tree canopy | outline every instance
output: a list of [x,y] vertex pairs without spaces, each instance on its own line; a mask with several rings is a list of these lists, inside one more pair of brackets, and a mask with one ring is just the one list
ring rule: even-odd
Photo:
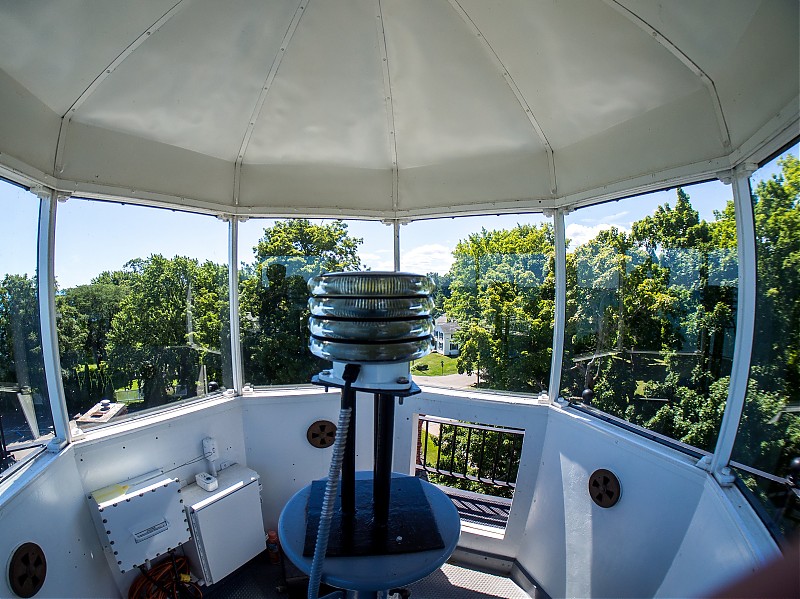
[[346,224],[340,221],[324,224],[315,224],[304,218],[288,221],[279,221],[265,229],[263,236],[254,250],[254,262],[242,269],[249,275],[240,282],[240,325],[245,376],[252,382],[259,384],[280,384],[308,382],[312,376],[325,367],[325,362],[314,357],[308,349],[308,279],[321,273],[358,270],[362,267],[357,248],[364,240],[348,236]]

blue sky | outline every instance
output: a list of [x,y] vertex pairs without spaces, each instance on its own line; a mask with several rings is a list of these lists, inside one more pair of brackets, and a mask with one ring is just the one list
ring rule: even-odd
[[[166,256],[182,255],[222,263],[227,262],[227,224],[213,217],[111,203],[71,199],[59,206],[57,218],[56,255],[56,276],[61,289],[87,283],[101,271],[119,269],[130,259],[160,253]],[[403,270],[422,273],[447,271],[452,261],[452,251],[458,241],[483,227],[489,230],[513,227],[518,224],[541,223],[548,219],[540,214],[451,218],[417,221],[401,227],[401,266]],[[0,209],[5,218],[0,246],[0,273],[35,273],[38,202],[34,195],[0,180]],[[616,226],[629,231],[632,222],[640,219],[665,202],[675,203],[675,190],[669,190],[629,200],[621,200],[579,210],[566,217],[566,230],[573,247],[594,237],[600,229]],[[374,270],[392,270],[393,229],[375,221],[348,221],[349,234],[365,239],[360,252],[363,264]],[[685,187],[694,206],[706,220],[713,220],[713,211],[722,208],[731,195],[730,187],[716,182]],[[265,227],[275,221],[253,219],[240,225],[239,260],[251,261],[252,251]],[[755,180],[767,178],[776,170],[773,162],[756,173]],[[797,155],[797,145],[790,151]]]

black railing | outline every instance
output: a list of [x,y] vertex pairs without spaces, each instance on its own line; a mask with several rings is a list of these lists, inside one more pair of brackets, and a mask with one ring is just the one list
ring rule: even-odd
[[[420,415],[418,427],[418,446],[416,466],[418,472],[425,472],[449,479],[448,481],[436,480],[443,484],[494,495],[509,494],[492,492],[491,488],[514,490],[523,443],[524,430],[476,424],[429,416]],[[462,484],[470,480],[474,485]]]

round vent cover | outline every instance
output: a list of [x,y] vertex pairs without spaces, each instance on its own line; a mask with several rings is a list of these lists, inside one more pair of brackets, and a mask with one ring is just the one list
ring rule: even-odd
[[335,424],[326,420],[320,420],[313,423],[307,430],[307,439],[312,446],[319,448],[326,448],[333,445],[335,438],[337,428]]
[[12,591],[21,598],[30,598],[37,594],[42,587],[46,577],[47,567],[44,553],[40,546],[32,542],[27,542],[18,547],[12,556],[9,565],[9,583]]
[[609,508],[615,505],[619,500],[621,493],[621,487],[618,478],[611,471],[604,469],[598,469],[590,476],[588,486],[590,495],[593,501],[599,506],[605,508]]

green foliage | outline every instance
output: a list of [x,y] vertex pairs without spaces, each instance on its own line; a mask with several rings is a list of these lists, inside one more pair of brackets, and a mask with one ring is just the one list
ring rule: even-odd
[[117,278],[126,282],[126,289],[108,330],[108,360],[111,368],[127,378],[124,386],[129,387],[136,379],[144,395],[144,407],[160,404],[174,397],[178,385],[186,392],[182,396],[193,397],[196,393],[200,365],[211,361],[217,364],[209,376],[217,378],[220,374],[219,358],[211,358],[210,353],[219,356],[223,347],[220,337],[223,320],[227,323],[227,268],[219,265],[183,257],[167,259],[159,255],[153,255],[146,259],[138,259],[125,264],[125,276]]
[[754,195],[754,212],[757,234],[758,285],[756,331],[754,338],[753,362],[761,366],[765,376],[758,378],[762,388],[787,394],[791,402],[800,402],[800,196],[800,160],[792,155],[778,161],[783,174],[757,184]]
[[435,272],[431,272],[426,275],[434,283],[434,290],[432,294],[432,298],[434,302],[434,307],[432,311],[432,317],[435,319],[445,313],[444,303],[451,295],[451,277],[449,273],[443,275]]
[[554,278],[552,267],[554,244],[552,228],[546,224],[541,226],[519,225],[512,230],[490,231],[483,230],[458,243],[454,252],[455,260],[450,270],[450,297],[445,299],[444,308],[448,316],[459,322],[461,330],[456,336],[460,349],[458,361],[459,372],[477,373],[481,383],[497,388],[526,391],[543,389],[547,383],[551,351],[554,298]]
[[[667,203],[633,225],[630,233],[611,227],[567,255],[567,323],[562,394],[579,398],[584,388],[593,388],[595,407],[702,449],[713,451],[727,398],[738,289],[736,223],[732,199],[710,222],[700,218],[685,190],[678,188],[674,208]],[[550,230],[518,227],[509,231],[480,231],[457,244],[450,274],[450,297],[443,302],[446,313],[461,324],[459,372],[478,373],[482,384],[498,389],[535,390],[547,385],[552,324],[552,238]],[[753,200],[757,234],[758,300],[752,371],[734,459],[781,474],[791,458],[800,454],[800,418],[783,410],[800,399],[800,160],[790,155],[778,161],[783,173],[755,186]],[[549,257],[535,264],[528,259],[532,254]]]
[[312,375],[324,368],[326,363],[313,356],[308,349],[309,335],[307,325],[309,314],[307,306],[308,294],[307,281],[310,277],[326,272],[358,270],[361,266],[357,251],[363,240],[348,236],[346,223],[339,221],[317,226],[304,218],[288,221],[279,221],[264,231],[264,235],[255,248],[255,262],[245,268],[249,275],[240,282],[240,308],[244,370],[249,381],[258,384],[308,383]]
[[127,292],[127,286],[107,282],[95,282],[88,285],[82,285],[67,289],[56,296],[57,320],[63,382],[69,411],[75,413],[82,411],[104,398],[112,398],[114,390],[114,381],[108,366],[108,335],[114,315],[118,312],[122,301]]
[[39,314],[37,296],[37,282],[35,278],[30,278],[26,275],[7,274],[0,283],[0,381],[30,388],[46,396],[39,324]]

